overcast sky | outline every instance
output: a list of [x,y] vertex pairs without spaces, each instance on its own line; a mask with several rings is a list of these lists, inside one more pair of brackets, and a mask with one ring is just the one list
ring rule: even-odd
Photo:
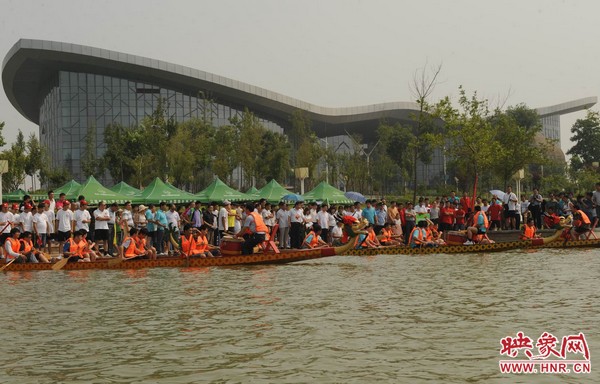
[[[415,71],[426,63],[442,64],[441,81],[433,96],[435,100],[447,95],[456,96],[459,84],[497,103],[509,96],[506,106],[523,102],[532,107],[546,106],[600,94],[600,1],[589,0],[569,1],[542,0],[488,1],[427,0],[409,1],[342,0],[264,1],[133,1],[0,0],[0,54],[2,58],[19,38],[41,39],[75,43],[144,56],[183,65],[232,78],[322,106],[350,106],[412,100],[409,85]],[[37,131],[37,127],[19,115],[8,101],[4,92],[0,92],[0,121],[6,121],[5,136],[9,142],[13,141],[19,128],[27,134]],[[570,127],[576,119],[586,115],[583,111],[562,117],[562,148],[569,149]]]

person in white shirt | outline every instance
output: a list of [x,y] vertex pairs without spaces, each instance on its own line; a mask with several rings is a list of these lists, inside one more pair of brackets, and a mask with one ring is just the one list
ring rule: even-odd
[[359,202],[355,202],[354,204],[352,216],[358,219],[359,221],[362,217],[362,209],[360,208],[360,204]]
[[132,208],[131,202],[126,202],[124,206],[124,209],[121,215],[121,220],[126,222],[128,227],[128,228],[122,230],[126,230],[125,234],[126,233],[128,233],[131,228],[134,228],[134,223],[132,211],[131,212]]
[[55,224],[56,218],[54,210],[50,210],[50,203],[47,199],[44,203],[44,213],[47,217],[48,221],[47,240],[47,250],[48,254],[52,254],[52,249],[51,244],[54,239],[55,241]]
[[25,211],[20,214],[19,220],[21,227],[21,233],[28,232],[32,233],[33,231],[33,221],[32,206],[29,202],[24,205],[24,210]]
[[[1,208],[0,215],[0,228],[1,232],[0,237],[0,245],[4,245],[8,237],[10,237],[10,232],[12,228],[11,224],[13,221],[13,214],[8,210],[9,206],[9,203],[3,203]],[[0,258],[3,257],[4,252],[3,251],[4,247],[0,246]]]
[[56,216],[57,224],[57,240],[59,243],[59,252],[63,251],[63,246],[66,241],[71,238],[71,233],[73,217],[73,213],[70,209],[70,202],[66,199],[62,204],[62,209],[58,211]]
[[44,202],[48,202],[48,209],[54,213],[55,211],[56,206],[56,202],[54,198],[54,193],[51,189],[49,192],[48,190],[48,199]]
[[222,238],[224,235],[229,229],[228,223],[228,219],[230,208],[230,202],[226,200],[221,207],[218,213],[218,222],[219,238]]
[[79,209],[74,212],[73,217],[73,223],[72,230],[73,232],[78,231],[82,229],[89,233],[89,225],[91,222],[91,215],[87,209],[88,203],[84,200],[79,201]]
[[512,187],[509,185],[503,199],[503,203],[508,206],[508,210],[506,213],[506,225],[507,229],[515,229],[516,223],[516,215],[518,214],[517,207],[518,200],[516,194],[512,192]]
[[303,202],[296,202],[290,214],[290,221],[291,225],[290,230],[290,244],[291,248],[300,249],[302,245],[303,239],[303,232],[304,224],[306,220],[304,214]]
[[279,206],[280,207],[276,214],[276,220],[279,227],[279,248],[283,249],[285,248],[289,248],[289,239],[290,217],[290,212],[286,203],[280,203]]
[[44,212],[45,204],[41,202],[38,206],[36,214],[33,216],[32,221],[33,232],[35,236],[33,240],[34,247],[38,249],[43,249],[46,245],[48,240],[47,238],[48,234],[49,224],[48,218]]
[[102,242],[102,248],[105,254],[107,254],[109,249],[108,247],[109,233],[109,229],[110,213],[108,209],[106,209],[106,205],[104,201],[101,201],[98,205],[98,207],[93,213],[95,221],[94,232],[94,240],[98,247]]
[[317,222],[321,228],[321,233],[320,235],[322,239],[328,243],[330,243],[329,228],[329,219],[330,215],[328,211],[328,205],[324,203],[321,207],[321,210],[317,214]]
[[264,224],[269,228],[269,235],[275,223],[274,215],[271,211],[271,204],[267,202],[261,212],[260,212],[263,219]]
[[336,223],[336,226],[332,229],[331,233],[332,243],[333,246],[337,246],[341,245],[341,243],[343,235],[343,231],[342,228],[343,224],[341,221]]

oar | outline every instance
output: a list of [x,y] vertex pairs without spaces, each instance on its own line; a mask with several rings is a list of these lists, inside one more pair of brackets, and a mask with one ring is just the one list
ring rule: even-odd
[[143,256],[147,256],[144,254],[140,254],[142,255],[138,255],[131,257],[127,258],[123,258],[119,257],[115,259],[108,260],[108,265],[111,266],[117,265],[122,263],[123,261],[128,260],[134,259]]
[[17,259],[15,258],[13,258],[13,259],[0,268],[0,272],[7,268],[10,265]]
[[69,260],[72,256],[69,256],[65,258],[64,257],[60,260],[52,265],[52,270],[56,271],[60,270],[67,264]]

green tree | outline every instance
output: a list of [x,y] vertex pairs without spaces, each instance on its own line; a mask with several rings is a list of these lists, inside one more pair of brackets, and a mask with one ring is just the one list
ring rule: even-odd
[[497,150],[494,154],[494,165],[492,168],[493,172],[501,179],[503,186],[507,185],[514,174],[519,170],[524,168],[529,164],[543,164],[547,162],[547,148],[551,145],[544,142],[536,143],[534,138],[541,133],[542,127],[537,111],[527,108],[524,104],[520,104],[514,107],[510,107],[504,112],[497,109],[491,119],[493,128],[495,132],[495,141],[498,143]]
[[5,138],[4,138],[3,134],[3,130],[5,126],[5,122],[0,122],[0,148],[5,146],[6,144]]
[[238,148],[239,138],[239,132],[235,126],[223,126],[216,129],[214,141],[214,158],[212,162],[212,171],[222,180],[227,181],[230,177],[232,173],[239,163],[239,152]]
[[487,100],[479,99],[475,91],[469,98],[462,86],[458,88],[460,95],[457,108],[453,106],[451,101],[447,96],[436,105],[436,115],[441,117],[446,125],[446,132],[445,137],[449,143],[447,150],[448,154],[455,162],[457,167],[462,169],[477,183],[481,172],[494,166],[495,155],[500,149],[500,145],[495,139],[496,133],[491,121]]
[[591,167],[594,162],[600,162],[600,114],[595,111],[588,110],[585,118],[581,119],[577,119],[571,129],[571,140],[575,145],[566,153],[578,158],[579,163],[572,163],[572,166],[582,169],[585,167]]
[[290,156],[291,150],[290,145],[286,137],[282,134],[275,132],[269,131],[265,129],[263,133],[260,146],[261,150],[260,157],[262,166],[258,168],[259,185],[261,186],[273,179],[282,180],[288,175],[290,167]]
[[6,150],[1,155],[2,160],[8,160],[10,170],[2,175],[3,181],[2,187],[4,192],[9,192],[18,189],[25,179],[26,175],[25,166],[27,162],[27,144],[21,130],[19,130],[16,141]]
[[91,125],[88,130],[84,140],[84,152],[81,158],[81,166],[84,176],[87,178],[91,176],[100,177],[104,174],[105,168],[103,158],[98,158],[96,153],[97,149],[96,129],[95,125]]
[[26,174],[31,177],[32,185],[32,190],[36,190],[35,183],[35,177],[37,173],[41,170],[44,165],[44,161],[43,150],[38,140],[37,136],[33,133],[31,133],[28,140],[26,144],[26,149],[27,153],[25,162],[24,167]]
[[291,164],[294,168],[303,167],[309,168],[309,177],[314,177],[317,164],[324,154],[324,150],[320,144],[318,139],[312,128],[312,123],[306,112],[301,110],[297,110],[292,113],[291,120],[291,129],[289,133],[289,137],[292,150]]
[[263,152],[260,141],[266,130],[257,117],[246,108],[243,113],[241,118],[233,117],[230,122],[236,127],[239,133],[239,142],[237,147],[239,151],[239,160],[245,176],[244,188],[248,188],[255,185],[257,180],[261,177],[260,170],[262,163],[261,155]]

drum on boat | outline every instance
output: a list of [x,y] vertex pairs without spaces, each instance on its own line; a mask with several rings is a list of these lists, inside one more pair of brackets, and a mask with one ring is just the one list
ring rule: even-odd
[[467,241],[467,237],[466,232],[460,231],[450,231],[447,233],[446,242],[449,245],[462,245]]
[[229,236],[225,236],[221,239],[220,246],[220,250],[222,255],[242,255],[242,245],[244,241],[243,239],[234,238]]

